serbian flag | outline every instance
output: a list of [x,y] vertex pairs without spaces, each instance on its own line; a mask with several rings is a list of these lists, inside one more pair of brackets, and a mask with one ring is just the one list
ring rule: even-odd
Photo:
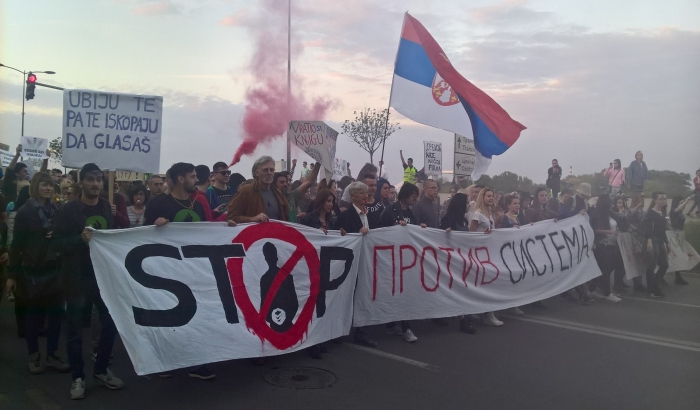
[[420,22],[406,12],[396,60],[391,92],[390,106],[411,120],[430,126],[446,130],[466,137],[473,136],[475,147],[478,153],[472,179],[477,180],[488,168],[492,156],[502,154],[517,141],[524,126],[511,118],[505,110],[486,94],[467,80],[456,71],[439,45]]

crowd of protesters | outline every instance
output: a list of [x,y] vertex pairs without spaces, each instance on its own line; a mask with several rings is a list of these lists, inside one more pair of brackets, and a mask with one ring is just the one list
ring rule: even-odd
[[[47,161],[29,182],[27,166],[19,161],[20,145],[2,180],[2,245],[0,261],[8,280],[0,280],[1,291],[14,301],[18,336],[26,339],[29,372],[36,375],[48,370],[72,373],[71,398],[78,399],[85,397],[83,329],[90,326],[93,314],[99,321],[99,332],[93,332],[93,377],[110,389],[120,389],[125,384],[108,369],[117,331],[97,285],[88,247],[94,229],[123,229],[149,225],[162,226],[172,222],[226,221],[230,227],[240,223],[263,223],[273,220],[293,222],[324,231],[365,234],[379,227],[414,225],[427,228],[488,234],[495,228],[517,229],[527,224],[588,214],[595,234],[594,255],[603,275],[560,296],[586,305],[597,299],[620,303],[619,294],[628,292],[622,255],[616,236],[621,232],[633,232],[642,238],[647,261],[646,288],[640,278],[635,278],[632,290],[663,298],[664,276],[668,267],[666,229],[682,230],[685,219],[683,211],[690,198],[674,198],[669,209],[665,193],[653,192],[649,209],[643,210],[643,194],[647,171],[641,151],[637,153],[626,174],[617,158],[605,172],[610,189],[594,198],[590,184],[582,183],[574,190],[560,189],[562,172],[557,160],[552,160],[546,186],[531,192],[500,192],[482,185],[452,186],[447,200],[440,201],[439,184],[414,167],[412,158],[401,158],[404,172],[400,186],[391,185],[381,162],[380,169],[367,162],[355,177],[347,176],[337,181],[318,180],[321,165],[303,163],[299,178],[295,178],[296,159],[290,171],[275,172],[275,160],[265,155],[253,163],[250,179],[231,171],[224,161],[212,166],[174,163],[165,175],[152,175],[147,181],[117,182],[112,199],[108,193],[109,177],[95,163],[65,174],[57,169],[47,172]],[[504,326],[494,312],[459,317],[459,331],[474,335],[479,325]],[[386,324],[386,332],[414,343],[417,339],[408,321]],[[378,346],[363,326],[352,330],[352,342],[369,347]],[[206,380],[216,377],[205,365],[187,370],[191,377]],[[66,326],[67,361],[58,356],[61,327]],[[278,261],[275,247],[262,249],[271,268]],[[307,349],[310,356],[319,359],[328,349],[322,344]],[[280,287],[280,292],[295,291],[291,274]],[[700,198],[700,169],[695,176],[695,204]],[[40,334],[45,334],[47,350],[41,354],[38,341]],[[431,320],[440,327],[450,325],[446,317]],[[262,300],[271,284],[261,280]],[[687,282],[676,272],[675,284],[686,286]],[[629,187],[631,203],[622,191]],[[524,314],[519,306],[511,313]],[[529,306],[543,308],[541,301]]]

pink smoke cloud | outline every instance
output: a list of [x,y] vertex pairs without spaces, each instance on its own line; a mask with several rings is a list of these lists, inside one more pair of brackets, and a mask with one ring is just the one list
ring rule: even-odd
[[[315,98],[309,101],[304,95],[304,81],[298,76],[292,76],[292,93],[288,97],[286,75],[287,51],[287,0],[264,0],[261,13],[252,24],[247,24],[248,29],[255,39],[256,47],[249,68],[256,83],[247,90],[244,116],[242,122],[244,133],[244,140],[235,153],[230,165],[238,163],[243,155],[251,155],[260,144],[268,144],[285,134],[289,120],[323,120],[327,112],[337,104],[333,100],[326,98]],[[297,60],[303,50],[302,42],[292,32],[292,59]]]

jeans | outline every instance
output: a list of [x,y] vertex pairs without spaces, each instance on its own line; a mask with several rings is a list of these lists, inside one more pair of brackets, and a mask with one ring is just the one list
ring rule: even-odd
[[29,355],[39,352],[39,346],[38,342],[39,334],[39,330],[43,327],[45,319],[48,319],[48,324],[46,336],[47,340],[47,355],[55,355],[58,348],[58,342],[60,334],[63,311],[63,302],[61,293],[56,293],[51,295],[41,296],[33,298],[27,300],[26,314],[25,319],[25,337]]
[[94,374],[104,374],[108,366],[117,331],[111,316],[99,293],[97,285],[91,285],[78,296],[67,300],[67,353],[73,379],[85,378],[82,340],[85,321],[86,311],[91,312],[94,303],[98,311],[101,328],[99,344],[97,348],[97,357],[94,369]]
[[[667,245],[663,240],[657,239],[652,239],[652,243],[653,249],[651,253],[647,252],[647,257],[648,257],[646,274],[647,280],[647,284],[649,291],[658,290],[658,278],[663,278],[669,266],[668,259]],[[654,273],[657,264],[659,269]]]

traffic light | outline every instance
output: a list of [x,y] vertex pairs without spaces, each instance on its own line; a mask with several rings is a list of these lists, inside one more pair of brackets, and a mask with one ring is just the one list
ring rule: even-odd
[[31,72],[29,72],[27,77],[26,84],[26,95],[25,93],[26,100],[30,100],[34,98],[35,94],[35,89],[36,85],[35,84],[37,80],[37,76]]

